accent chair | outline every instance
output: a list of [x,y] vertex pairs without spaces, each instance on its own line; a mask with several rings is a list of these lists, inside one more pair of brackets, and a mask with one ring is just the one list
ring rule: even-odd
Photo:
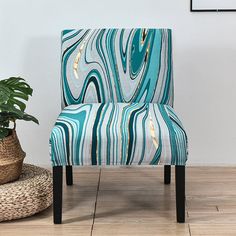
[[101,166],[118,165],[122,166],[141,165],[164,165],[164,184],[170,184],[171,165],[175,165],[177,223],[185,222],[185,167],[187,159],[187,138],[186,133],[180,120],[173,109],[174,94],[173,89],[172,46],[171,29],[95,29],[63,30],[61,40],[61,77],[62,99],[62,110],[51,133],[50,140],[50,151],[53,170],[53,181],[54,223],[59,225],[62,221],[62,179],[63,167],[66,167],[66,182],[68,186],[73,184],[72,166],[81,166],[94,165]]

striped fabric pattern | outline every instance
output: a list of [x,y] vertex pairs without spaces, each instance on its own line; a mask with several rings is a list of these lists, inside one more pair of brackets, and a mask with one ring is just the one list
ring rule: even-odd
[[62,106],[63,107],[73,104],[88,103],[122,102],[126,103],[137,102],[157,103],[162,104],[173,105],[172,57],[171,38],[171,29],[97,29],[93,30],[87,29],[79,30],[63,30],[62,35],[61,72],[62,80],[62,89],[63,93]]
[[170,106],[154,103],[97,103],[89,104],[85,104],[71,105],[66,107],[59,116],[53,129],[50,140],[51,150],[51,159],[54,166],[69,165],[129,165],[133,164],[138,165],[153,165],[162,164],[185,165],[187,158],[187,139],[186,134],[180,121]]

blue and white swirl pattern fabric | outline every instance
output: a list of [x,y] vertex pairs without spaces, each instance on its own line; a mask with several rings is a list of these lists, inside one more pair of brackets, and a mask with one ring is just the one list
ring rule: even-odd
[[53,129],[50,137],[51,153],[51,161],[54,166],[71,165],[129,165],[133,164],[140,165],[153,165],[162,164],[185,165],[187,158],[187,139],[186,134],[180,121],[171,106],[153,103],[95,103],[91,104],[85,103],[84,104],[70,105],[65,108],[59,116]]
[[173,102],[172,58],[171,37],[171,29],[97,29],[93,30],[87,29],[79,30],[63,30],[62,35],[61,72],[62,80],[62,107],[73,104],[88,103],[122,102],[127,103],[135,102],[154,103],[164,104],[172,106]]

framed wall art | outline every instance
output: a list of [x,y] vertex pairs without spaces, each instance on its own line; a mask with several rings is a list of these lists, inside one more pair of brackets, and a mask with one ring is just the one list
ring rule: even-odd
[[190,10],[193,12],[213,12],[232,11],[236,11],[236,0],[190,0]]

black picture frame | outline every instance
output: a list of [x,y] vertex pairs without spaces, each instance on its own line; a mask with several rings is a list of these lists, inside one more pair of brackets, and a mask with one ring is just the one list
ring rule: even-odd
[[193,1],[195,0],[190,0],[190,11],[193,12],[235,12],[236,10],[236,9],[193,9]]

